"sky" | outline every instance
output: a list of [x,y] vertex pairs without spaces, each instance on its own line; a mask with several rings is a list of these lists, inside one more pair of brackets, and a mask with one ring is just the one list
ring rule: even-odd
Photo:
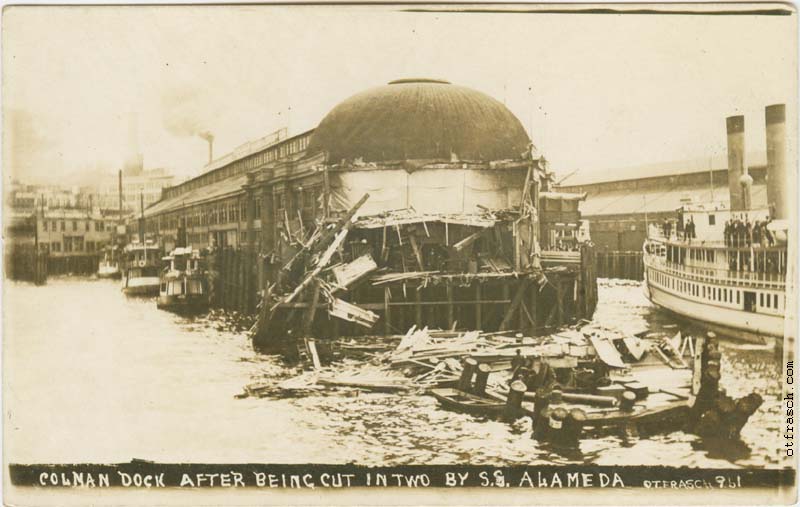
[[[4,181],[61,182],[118,170],[131,149],[131,117],[146,168],[166,167],[181,179],[198,174],[207,160],[207,144],[198,134],[210,131],[215,137],[215,155],[220,156],[239,145],[287,126],[291,135],[314,127],[333,106],[355,93],[403,77],[439,78],[484,92],[504,102],[522,122],[536,146],[558,173],[595,173],[620,167],[725,154],[725,116],[745,114],[747,150],[764,150],[764,105],[787,102],[787,111],[796,112],[796,16],[715,16],[404,12],[397,6],[342,7],[280,6],[176,6],[96,7],[6,7],[3,17],[3,91]],[[797,127],[791,113],[789,129]]]

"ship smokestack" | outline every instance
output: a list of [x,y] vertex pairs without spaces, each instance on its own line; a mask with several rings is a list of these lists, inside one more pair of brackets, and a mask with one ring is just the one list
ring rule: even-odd
[[744,194],[744,187],[742,184],[742,176],[746,175],[747,171],[744,161],[745,140],[744,137],[744,116],[740,115],[726,118],[727,136],[728,158],[728,178],[730,197],[730,207],[731,211],[741,210],[745,209]]
[[786,161],[785,104],[776,104],[765,107],[767,162],[767,199],[770,209],[770,217],[777,219],[789,219],[789,203],[787,199],[787,180]]

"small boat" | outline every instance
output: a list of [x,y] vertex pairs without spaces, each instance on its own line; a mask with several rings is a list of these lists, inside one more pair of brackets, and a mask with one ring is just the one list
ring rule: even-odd
[[165,309],[175,311],[201,311],[207,309],[209,302],[209,297],[205,261],[198,250],[194,250],[190,247],[177,247],[169,255],[164,257],[165,266],[160,275],[157,305],[158,309]]
[[106,246],[104,249],[104,254],[102,259],[100,260],[97,274],[99,278],[107,278],[118,279],[121,277],[121,273],[119,265],[119,257],[118,248],[115,246]]
[[124,250],[125,265],[122,290],[126,295],[141,296],[153,296],[158,295],[159,287],[159,271],[160,247],[150,241],[143,243],[133,243],[126,246]]
[[[503,415],[506,408],[506,399],[489,394],[481,395],[470,393],[454,388],[445,387],[443,388],[435,388],[428,390],[428,393],[438,400],[441,406],[446,409],[467,414],[491,418],[497,418]],[[533,415],[530,411],[527,415]]]

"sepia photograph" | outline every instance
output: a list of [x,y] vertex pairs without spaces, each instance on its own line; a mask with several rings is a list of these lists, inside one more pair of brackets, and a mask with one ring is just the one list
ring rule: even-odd
[[2,305],[3,503],[7,505],[691,505],[787,505],[797,502],[794,367],[797,327],[798,23],[796,6],[786,3],[515,4],[6,5],[2,12]]

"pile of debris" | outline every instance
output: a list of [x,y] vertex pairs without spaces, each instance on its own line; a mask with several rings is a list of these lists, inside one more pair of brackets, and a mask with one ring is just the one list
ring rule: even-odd
[[518,333],[442,330],[412,326],[405,335],[386,338],[371,351],[367,343],[342,342],[346,350],[357,351],[361,361],[346,360],[325,366],[315,357],[313,370],[271,386],[261,383],[248,386],[241,396],[294,395],[305,393],[335,392],[339,390],[430,394],[445,408],[511,421],[524,416],[533,418],[533,438],[557,442],[577,442],[585,429],[639,431],[651,433],[684,429],[705,437],[737,438],[743,426],[763,402],[757,393],[732,400],[720,387],[720,353],[714,337],[694,339],[679,332],[671,337],[649,337],[646,332],[629,334],[583,322],[579,326],[541,337],[526,337]]
[[[479,206],[474,213],[453,215],[445,214],[421,214],[412,209],[394,210],[366,217],[357,217],[358,211],[370,196],[366,193],[351,209],[337,220],[319,223],[314,230],[303,230],[299,237],[293,234],[286,238],[297,250],[281,267],[274,283],[263,292],[256,321],[251,330],[254,343],[260,348],[294,342],[297,338],[314,336],[314,322],[318,309],[325,308],[329,317],[356,324],[367,330],[372,329],[381,317],[371,309],[385,308],[393,297],[392,290],[400,291],[407,300],[410,292],[441,284],[451,287],[466,287],[478,280],[533,278],[541,287],[548,282],[541,269],[533,269],[532,257],[521,249],[521,245],[531,249],[532,222],[518,210],[492,210]],[[361,284],[371,288],[382,289],[379,300],[370,298],[371,306],[351,296]]]

